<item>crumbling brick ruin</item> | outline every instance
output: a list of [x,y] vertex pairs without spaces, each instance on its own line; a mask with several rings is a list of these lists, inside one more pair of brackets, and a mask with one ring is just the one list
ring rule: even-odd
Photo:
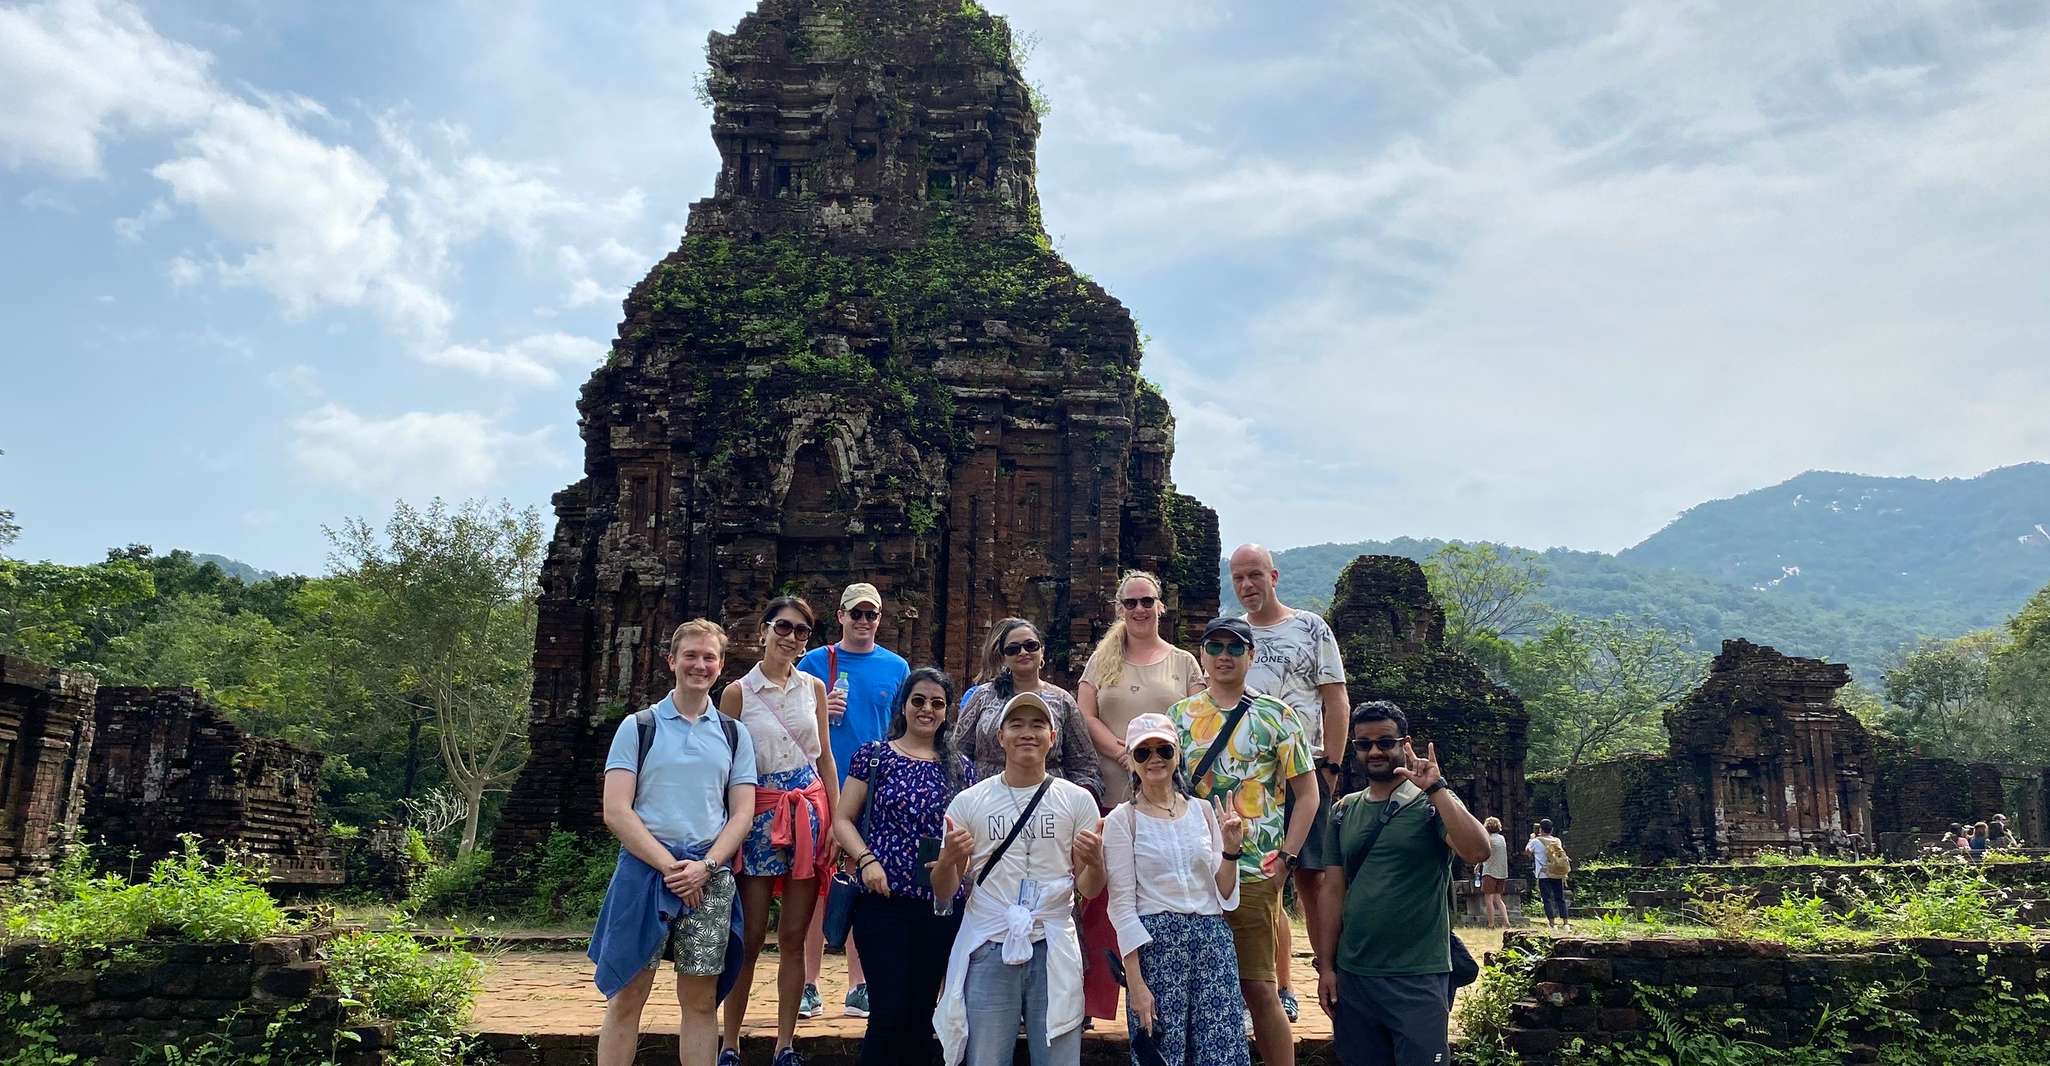
[[289,885],[335,885],[343,880],[342,854],[317,803],[322,756],[276,739],[249,736],[225,718],[194,690],[183,688],[103,687],[97,692],[97,733],[86,782],[86,825],[108,863],[119,863],[135,852],[137,872],[178,849],[180,833],[248,848],[269,865],[274,883]]
[[58,848],[79,822],[83,809],[87,759],[94,741],[93,701],[97,682],[91,675],[62,672],[16,657],[0,656],[0,882],[45,872],[56,859]]
[[1407,713],[1420,755],[1434,741],[1448,781],[1478,817],[1500,816],[1513,850],[1527,840],[1525,762],[1529,721],[1521,699],[1488,679],[1477,663],[1444,646],[1445,613],[1431,595],[1423,570],[1414,560],[1396,556],[1361,556],[1346,567],[1338,578],[1328,619],[1338,640],[1348,673],[1348,693],[1354,706],[1368,700],[1392,700]]
[[1034,151],[1040,124],[1003,20],[952,0],[766,0],[730,34],[711,35],[708,85],[722,165],[713,196],[693,206],[684,241],[632,290],[611,356],[581,393],[586,476],[555,497],[558,524],[543,573],[529,762],[497,832],[501,855],[533,846],[554,826],[583,831],[598,826],[599,761],[613,721],[669,687],[661,642],[676,622],[703,614],[735,633],[729,677],[747,669],[760,634],[754,612],[778,592],[802,593],[830,619],[842,585],[868,579],[886,596],[880,639],[912,660],[966,674],[990,622],[1012,614],[1042,625],[1056,675],[1069,680],[1106,624],[1120,570],[1138,565],[1164,575],[1170,617],[1188,636],[1218,608],[1216,515],[1171,486],[1173,420],[1165,400],[1139,376],[1139,335],[1126,308],[1055,254],[1041,224]]

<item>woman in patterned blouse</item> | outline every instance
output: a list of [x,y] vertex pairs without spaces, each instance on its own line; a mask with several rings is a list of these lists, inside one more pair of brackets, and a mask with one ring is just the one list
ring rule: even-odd
[[[886,740],[865,745],[855,753],[832,820],[835,837],[858,868],[865,890],[853,911],[855,940],[889,948],[865,957],[871,1011],[859,1061],[867,1066],[889,1063],[938,1064],[941,1053],[931,1023],[952,944],[961,921],[960,891],[941,914],[936,913],[929,872],[919,860],[921,840],[935,851],[942,834],[945,808],[971,777],[970,763],[954,752],[950,714],[954,684],[944,672],[928,667],[913,670],[900,686]],[[872,806],[865,826],[861,813]]]

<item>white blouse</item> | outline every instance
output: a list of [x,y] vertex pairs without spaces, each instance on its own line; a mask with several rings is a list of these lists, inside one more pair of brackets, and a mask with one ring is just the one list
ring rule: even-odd
[[1118,806],[1105,818],[1104,845],[1108,892],[1108,913],[1117,934],[1120,954],[1129,954],[1152,940],[1139,919],[1144,914],[1173,913],[1217,915],[1236,908],[1240,897],[1236,885],[1228,896],[1218,894],[1215,877],[1222,859],[1222,836],[1209,803],[1190,801],[1181,817],[1171,820],[1138,813],[1130,802]]
[[746,727],[752,740],[759,773],[782,773],[815,763],[822,751],[817,725],[817,699],[811,675],[794,669],[781,687],[768,681],[758,664],[738,682],[741,692],[741,724]]

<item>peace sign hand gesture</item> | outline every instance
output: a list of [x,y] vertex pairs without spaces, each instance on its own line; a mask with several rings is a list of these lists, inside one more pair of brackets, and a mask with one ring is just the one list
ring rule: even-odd
[[1405,739],[1404,750],[1408,765],[1395,768],[1394,772],[1398,777],[1411,783],[1420,789],[1427,789],[1442,780],[1443,774],[1436,756],[1434,742],[1427,744],[1427,754],[1420,759],[1416,754],[1411,743]]
[[1222,797],[1214,795],[1210,799],[1216,814],[1224,850],[1230,852],[1240,852],[1245,830],[1245,823],[1235,804],[1225,802]]

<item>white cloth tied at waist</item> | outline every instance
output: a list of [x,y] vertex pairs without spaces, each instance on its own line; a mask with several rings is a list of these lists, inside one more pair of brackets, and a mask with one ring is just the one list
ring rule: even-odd
[[959,1066],[965,1059],[968,1032],[965,986],[971,954],[986,942],[1001,941],[1003,963],[1023,966],[1034,954],[1033,928],[1040,927],[1047,946],[1047,1042],[1080,1028],[1084,1009],[1081,954],[1073,921],[1073,877],[1043,883],[1040,906],[1036,910],[985,892],[970,891],[961,926],[951,949],[942,994],[933,1016],[933,1027],[942,1045],[946,1066]]

